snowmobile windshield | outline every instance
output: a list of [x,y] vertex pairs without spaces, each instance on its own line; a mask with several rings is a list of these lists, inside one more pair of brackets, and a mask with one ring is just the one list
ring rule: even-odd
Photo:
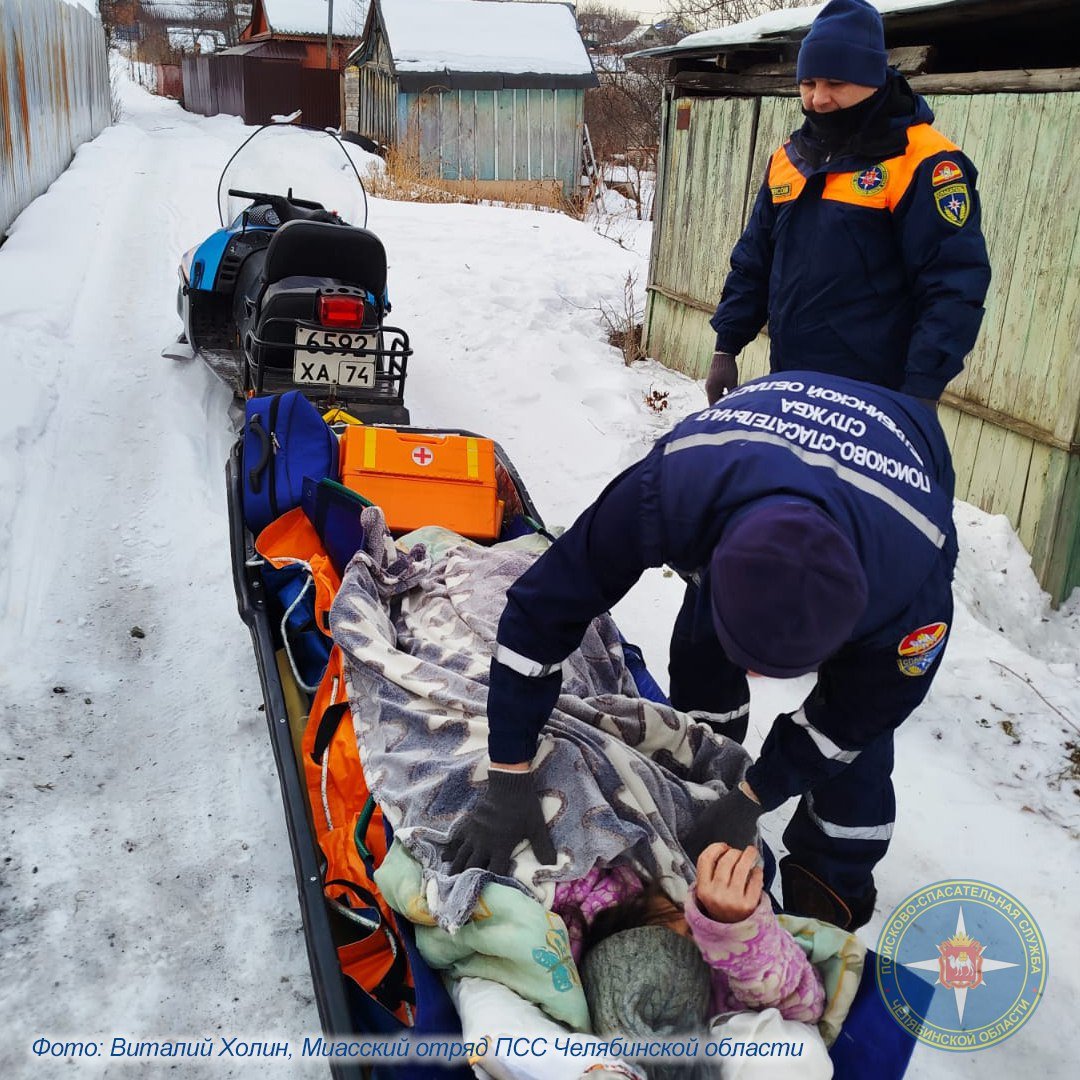
[[[355,145],[345,143],[331,132],[280,122],[262,127],[249,136],[232,155],[220,176],[217,193],[220,220],[223,227],[232,224],[245,211],[251,211],[250,224],[275,227],[292,216],[299,216],[316,209],[335,212],[347,224],[365,227],[367,220],[367,201],[361,177],[374,157]],[[270,202],[252,197],[259,195],[273,196]]]

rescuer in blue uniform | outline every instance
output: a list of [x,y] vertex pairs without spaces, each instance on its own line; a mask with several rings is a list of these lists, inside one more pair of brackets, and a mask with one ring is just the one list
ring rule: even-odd
[[773,155],[748,224],[731,257],[731,269],[711,324],[716,332],[716,350],[705,384],[710,405],[738,382],[736,356],[768,322],[771,371],[816,370],[867,381],[936,401],[975,344],[990,276],[973,165],[955,145],[932,127],[933,112],[897,72],[888,68],[881,17],[865,0],[832,0],[820,11],[800,49],[796,71],[806,121]]
[[488,697],[490,777],[481,805],[451,838],[447,856],[457,871],[476,865],[506,874],[514,847],[527,838],[541,862],[555,861],[529,764],[561,687],[560,663],[577,647],[590,621],[624,596],[647,568],[668,564],[694,584],[672,647],[672,691],[708,700],[713,729],[742,740],[750,701],[746,672],[789,678],[817,670],[817,683],[798,711],[778,717],[742,785],[710,806],[681,841],[692,858],[715,839],[742,846],[752,841],[759,816],[795,796],[802,799],[783,837],[790,854],[781,864],[786,908],[854,928],[870,919],[875,896],[871,871],[887,849],[893,826],[893,730],[921,703],[938,669],[952,619],[951,581],[957,549],[952,517],[953,475],[949,451],[934,411],[910,396],[834,376],[795,372],[750,382],[673,428],[642,461],[623,472],[510,590],[498,632]]

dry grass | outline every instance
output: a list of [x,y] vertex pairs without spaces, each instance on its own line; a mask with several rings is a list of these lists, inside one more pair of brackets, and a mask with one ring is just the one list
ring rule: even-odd
[[644,311],[639,307],[636,295],[637,278],[632,272],[628,272],[624,284],[621,310],[617,305],[601,301],[598,308],[602,323],[607,332],[607,341],[622,352],[625,364],[629,366],[645,358],[646,355],[642,347],[643,319]]
[[551,209],[581,217],[584,207],[566,199],[558,181],[517,181],[446,180],[435,175],[430,167],[422,165],[417,154],[401,147],[393,147],[387,152],[383,169],[372,169],[365,178],[365,186],[370,194],[376,197],[406,202],[480,204],[527,208]]

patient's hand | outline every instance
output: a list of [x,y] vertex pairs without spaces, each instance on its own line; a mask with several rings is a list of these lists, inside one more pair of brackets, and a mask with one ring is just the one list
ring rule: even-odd
[[701,908],[711,917],[719,922],[734,923],[749,917],[757,907],[763,893],[763,869],[757,865],[758,851],[752,844],[741,850],[724,843],[715,843],[704,849],[697,862],[696,898]]

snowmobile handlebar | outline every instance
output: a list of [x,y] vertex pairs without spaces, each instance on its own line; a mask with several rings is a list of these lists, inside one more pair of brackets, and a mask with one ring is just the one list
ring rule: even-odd
[[252,192],[229,188],[228,195],[240,198],[251,199],[253,203],[269,205],[282,223],[293,220],[307,220],[337,223],[341,220],[335,212],[327,211],[320,205],[269,193]]

